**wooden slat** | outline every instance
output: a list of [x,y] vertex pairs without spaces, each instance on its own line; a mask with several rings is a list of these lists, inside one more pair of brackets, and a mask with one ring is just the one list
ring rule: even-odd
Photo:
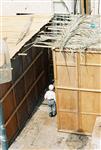
[[90,12],[89,13],[90,9],[90,4],[89,0],[86,0],[86,12],[87,16]]
[[84,8],[84,0],[81,0],[81,7],[82,15],[86,14],[85,13]]
[[101,90],[101,73],[100,75],[101,71],[101,67],[91,66],[80,66],[80,88],[94,89]]
[[79,119],[80,121],[80,129],[79,127],[80,132],[83,132],[92,133],[95,122],[96,118],[96,115],[92,114],[94,115],[88,115],[84,114],[86,115],[82,114],[81,114]]
[[58,89],[57,91],[58,101],[59,110],[62,109],[64,109],[66,111],[68,109],[72,111],[74,110],[78,110],[78,105],[77,107],[78,103],[77,102],[78,98],[77,91],[72,91],[62,90]]
[[62,86],[56,86],[57,89],[66,90],[78,91],[91,92],[97,93],[101,93],[101,90],[97,89],[93,89],[81,88],[74,88]]
[[80,92],[80,112],[83,113],[81,112],[85,113],[83,112],[88,113],[94,113],[101,114],[101,101],[100,103],[101,97],[101,91],[100,93],[88,92]]
[[68,130],[67,129],[69,130],[76,131],[78,130],[78,118],[77,113],[71,113],[63,112],[59,112],[59,115],[58,113],[60,121],[58,125],[58,129]]
[[[77,85],[77,68],[75,67],[63,66],[59,67],[61,66],[57,66],[57,86],[62,86],[60,85],[67,87],[65,86],[70,87],[75,87],[76,89]],[[75,81],[74,79],[75,77]]]

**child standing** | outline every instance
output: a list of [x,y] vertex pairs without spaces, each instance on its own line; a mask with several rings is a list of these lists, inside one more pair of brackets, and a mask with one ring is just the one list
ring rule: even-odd
[[56,115],[56,98],[54,90],[54,87],[51,83],[49,86],[49,89],[45,94],[44,98],[47,100],[48,100],[49,112],[49,116],[52,117]]

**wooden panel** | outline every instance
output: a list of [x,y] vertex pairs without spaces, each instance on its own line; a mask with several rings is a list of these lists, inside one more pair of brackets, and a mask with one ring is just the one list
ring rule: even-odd
[[25,75],[24,77],[25,83],[25,85],[26,89],[25,87],[26,91],[28,91],[30,87],[33,83],[35,80],[35,69],[34,64]]
[[[32,54],[32,60],[34,60],[38,54],[43,50],[37,47],[33,47],[31,48]],[[32,41],[32,43],[35,39],[35,36]]]
[[34,108],[36,106],[38,99],[39,96],[38,85],[36,84],[33,89],[33,92],[35,96],[35,99],[33,99],[34,101],[33,100]]
[[8,141],[9,143],[10,141],[14,136],[17,132],[18,130],[18,124],[17,120],[16,115],[10,120],[11,121],[7,124],[6,129]]
[[38,77],[42,71],[43,69],[43,52],[40,57],[39,57],[35,63],[35,71],[36,73],[35,72],[36,77]]
[[[28,47],[29,48],[24,48],[25,54],[27,55],[23,56],[22,55],[23,63],[23,70],[24,70],[31,64],[32,60],[32,51],[29,49],[27,52],[26,49],[30,48]],[[23,51],[22,52],[23,54]]]
[[28,109],[28,113],[31,114],[33,111],[37,103],[37,92],[36,94],[37,90],[36,92],[36,86],[34,86],[29,94],[27,98]]
[[94,115],[80,115],[79,121],[80,119],[79,123],[80,121],[80,127],[79,131],[87,133],[92,133],[95,122],[96,118],[96,115],[92,114]]
[[24,102],[20,107],[17,113],[18,113],[18,115],[20,126],[21,128],[23,126],[28,118],[28,111],[27,102],[25,100]]
[[11,86],[12,85],[11,82],[7,82],[9,83],[0,84],[0,100],[2,98]]
[[78,130],[78,117],[76,113],[69,113],[63,112],[59,112],[59,117],[60,123],[59,121],[58,129],[67,130],[67,131],[69,130],[73,131],[71,130],[76,131]]
[[87,64],[100,64],[101,66],[101,54],[99,53],[100,54],[88,53],[84,53],[82,58],[81,63],[82,63],[86,65]]
[[18,79],[23,72],[22,59],[22,57],[17,55],[16,56],[12,58],[11,63],[13,69],[12,72],[12,77],[13,79],[11,80],[16,81]]
[[23,77],[18,83],[14,89],[15,93],[16,101],[17,104],[19,104],[23,98],[25,94],[25,85]]
[[[45,81],[44,74],[43,75],[39,80],[37,83],[37,88],[39,94],[40,93],[39,95],[38,93],[38,96],[39,98],[41,93],[42,94],[43,91],[45,87],[45,83],[44,85]],[[41,85],[43,86],[40,86]]]
[[80,66],[80,86],[81,88],[96,89],[101,89],[101,67],[87,66]]
[[[49,78],[50,74],[49,73],[50,65],[49,58],[48,54],[49,56],[48,52],[49,53],[47,49],[42,50],[44,51],[43,60],[44,65],[43,65],[45,73],[44,71],[45,79],[45,81],[47,84],[48,86]],[[46,86],[45,82],[44,84]],[[51,52],[51,51],[50,50],[50,52]],[[47,58],[47,59],[46,60],[46,58]]]
[[58,102],[57,100],[58,106],[58,110],[62,110],[60,109],[67,111],[77,111],[78,109],[78,98],[77,91],[73,91],[69,90],[71,91],[65,90],[61,90],[57,89],[57,96]]
[[65,66],[70,65],[77,65],[77,54],[75,53],[71,54],[71,53],[60,52],[56,52],[56,65],[67,65]]
[[14,99],[13,92],[12,90],[5,99],[3,103],[4,113],[5,123],[7,121],[15,109]]
[[77,79],[77,68],[75,67],[59,66],[57,66],[57,86],[62,86],[60,85],[67,87],[77,87],[78,86]]
[[[48,84],[49,85],[49,78],[48,78],[49,74],[47,75],[47,72],[46,73],[44,73],[44,75],[43,75],[42,84],[43,84],[43,89],[46,89]],[[47,76],[47,77],[46,77]]]
[[79,105],[80,109],[80,112],[91,113],[96,113],[101,115],[101,93],[87,92],[80,92],[80,107]]

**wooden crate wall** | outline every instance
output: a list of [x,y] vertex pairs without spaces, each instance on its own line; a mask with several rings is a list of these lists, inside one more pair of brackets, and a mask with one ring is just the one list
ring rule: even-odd
[[96,116],[101,115],[101,53],[92,53],[89,52],[81,54],[76,52],[73,54],[67,51],[68,52],[60,52],[59,50],[55,50],[54,52],[53,50],[54,66],[54,72],[55,84],[57,103],[57,111],[58,127],[59,131],[71,132],[85,134],[91,134],[92,132],[96,117]]

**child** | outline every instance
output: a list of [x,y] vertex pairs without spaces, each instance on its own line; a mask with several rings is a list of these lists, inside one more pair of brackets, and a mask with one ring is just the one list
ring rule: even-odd
[[50,86],[49,84],[49,89],[45,94],[44,98],[47,100],[48,100],[49,112],[49,116],[52,117],[56,115],[56,99],[55,92],[52,90],[54,90],[54,86],[51,84]]

